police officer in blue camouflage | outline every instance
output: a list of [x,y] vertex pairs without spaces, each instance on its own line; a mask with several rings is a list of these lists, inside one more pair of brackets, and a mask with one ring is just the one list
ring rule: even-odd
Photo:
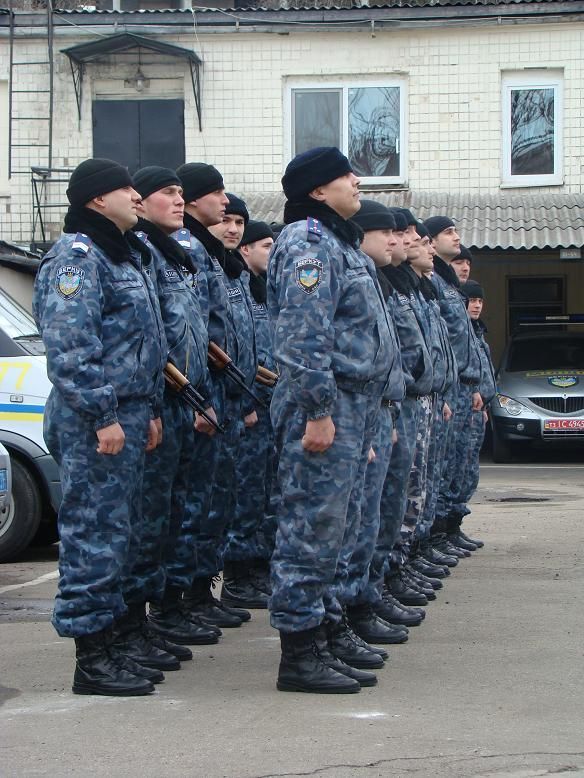
[[473,412],[482,410],[483,403],[479,390],[481,374],[480,348],[468,315],[464,299],[461,294],[459,281],[450,263],[460,252],[460,240],[453,221],[447,216],[435,216],[425,220],[425,225],[431,235],[436,252],[432,282],[436,292],[442,316],[447,326],[458,369],[458,381],[453,396],[453,417],[448,430],[442,476],[432,533],[433,545],[441,552],[456,560],[469,555],[471,551],[460,547],[465,541],[460,536],[460,519],[452,511],[457,479],[463,467],[469,442],[471,416]]
[[[246,586],[251,586],[269,592],[269,561],[272,555],[275,530],[269,511],[270,490],[274,463],[274,442],[269,410],[273,387],[256,383],[254,391],[264,402],[266,407],[256,406],[257,424],[245,427],[236,463],[236,506],[234,520],[229,530],[225,554],[226,560],[245,562],[247,566],[240,568]],[[266,276],[269,254],[274,241],[271,227],[262,221],[248,221],[238,251],[248,265],[258,364],[274,373],[277,368],[273,355],[272,334],[268,318]]]
[[71,175],[67,194],[70,204],[65,220],[64,233],[43,259],[35,283],[33,309],[47,350],[47,368],[53,387],[45,408],[44,433],[48,448],[60,467],[63,496],[59,511],[60,549],[60,578],[52,624],[61,636],[75,638],[77,659],[72,691],[80,694],[141,695],[150,693],[163,674],[147,669],[116,651],[111,642],[112,624],[126,614],[126,586],[140,543],[140,520],[145,449],[157,447],[161,434],[160,414],[166,347],[156,293],[144,266],[151,262],[150,252],[131,231],[137,220],[136,208],[140,198],[126,169],[111,160],[91,159],[80,164]]
[[[280,631],[282,653],[277,684],[280,690],[325,693],[352,693],[376,682],[375,675],[350,668],[331,653],[327,644],[325,622],[333,627],[343,621],[342,608],[335,594],[340,584],[337,568],[343,552],[356,542],[365,471],[379,411],[396,360],[386,309],[372,261],[359,250],[360,229],[347,220],[359,210],[359,180],[353,173],[348,159],[335,147],[313,149],[295,157],[287,166],[282,182],[287,200],[284,213],[285,225],[275,245],[268,269],[268,309],[274,332],[274,356],[282,371],[272,399],[272,420],[280,458],[278,474],[279,486],[278,529],[272,563],[271,624]],[[347,573],[344,559],[339,573]]]

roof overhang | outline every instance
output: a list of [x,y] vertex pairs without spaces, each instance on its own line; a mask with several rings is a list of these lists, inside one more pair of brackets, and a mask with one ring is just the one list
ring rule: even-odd
[[200,130],[202,130],[201,93],[200,70],[203,61],[193,50],[131,33],[122,33],[107,36],[61,50],[69,59],[76,96],[79,119],[81,118],[82,92],[83,78],[85,65],[102,61],[109,56],[135,49],[144,49],[165,56],[173,57],[185,60],[189,65]]

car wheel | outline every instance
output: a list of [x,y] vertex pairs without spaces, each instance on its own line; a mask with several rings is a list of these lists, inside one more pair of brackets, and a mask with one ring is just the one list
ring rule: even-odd
[[506,464],[511,462],[512,458],[512,453],[511,444],[503,439],[493,426],[492,435],[492,451],[493,461],[496,463]]
[[43,516],[36,533],[31,542],[31,546],[38,547],[49,546],[59,541],[59,537],[57,519],[57,513],[50,507]]
[[40,491],[30,471],[17,458],[11,457],[12,475],[12,493],[10,502],[6,510],[0,513],[0,562],[10,561],[28,546],[38,530],[42,512],[42,507]]

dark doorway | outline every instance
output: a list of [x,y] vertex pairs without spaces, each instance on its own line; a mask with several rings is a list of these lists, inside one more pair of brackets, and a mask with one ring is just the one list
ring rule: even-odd
[[184,100],[161,100],[97,100],[93,102],[93,152],[95,157],[112,159],[128,167],[131,173],[147,165],[157,165],[174,169],[185,162],[184,127]]

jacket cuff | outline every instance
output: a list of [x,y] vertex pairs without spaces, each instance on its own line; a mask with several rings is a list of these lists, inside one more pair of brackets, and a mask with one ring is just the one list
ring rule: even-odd
[[118,422],[118,418],[115,411],[110,411],[98,419],[94,422],[94,430],[97,431],[104,428],[112,425]]

